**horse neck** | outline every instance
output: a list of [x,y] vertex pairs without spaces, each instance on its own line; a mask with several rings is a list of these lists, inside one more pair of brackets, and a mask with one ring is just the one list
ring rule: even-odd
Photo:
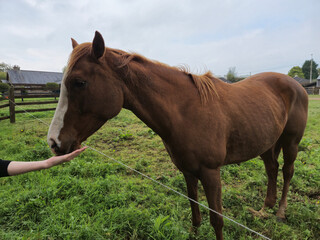
[[137,64],[133,64],[131,78],[124,91],[125,101],[124,108],[129,109],[138,117],[163,138],[168,134],[181,114],[181,111],[192,101],[200,101],[198,93],[189,76],[183,72],[173,68],[155,63],[149,63],[148,66],[138,66]]

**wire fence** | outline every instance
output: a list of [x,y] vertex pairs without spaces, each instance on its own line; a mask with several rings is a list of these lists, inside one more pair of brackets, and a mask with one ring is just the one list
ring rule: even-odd
[[[251,232],[264,239],[266,239],[271,240],[271,239],[256,231],[238,222],[233,219],[218,212],[199,202],[172,188],[171,187],[164,184],[133,168],[114,158],[109,156],[102,152],[86,144],[83,145],[103,156],[125,167],[151,181],[175,193],[188,200],[193,202],[206,209],[222,217],[227,220],[228,220],[237,225]],[[30,115],[32,117],[36,120],[46,125],[47,126],[51,125],[50,124],[43,120],[38,118],[32,114],[27,110],[19,106],[16,106],[19,108],[26,114]],[[15,104],[14,101],[13,104]]]

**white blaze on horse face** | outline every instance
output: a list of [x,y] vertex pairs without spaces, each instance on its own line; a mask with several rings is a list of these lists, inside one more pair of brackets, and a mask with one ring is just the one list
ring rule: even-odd
[[[62,81],[60,95],[58,105],[55,112],[53,119],[49,128],[47,139],[47,141],[50,147],[52,147],[55,142],[60,149],[61,146],[61,141],[59,140],[59,136],[64,124],[64,117],[67,111],[68,107],[68,100],[67,96],[68,96],[67,90],[65,85],[66,73]],[[68,72],[68,70],[65,71]]]

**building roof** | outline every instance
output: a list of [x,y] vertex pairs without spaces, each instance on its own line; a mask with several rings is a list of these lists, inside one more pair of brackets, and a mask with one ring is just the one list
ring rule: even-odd
[[314,78],[310,83],[310,80],[301,78],[299,77],[294,77],[294,79],[300,83],[303,87],[312,87],[314,86],[319,87],[320,85],[320,79],[318,79],[314,80]]
[[55,72],[32,71],[24,70],[8,70],[7,75],[8,73],[8,79],[11,84],[45,84],[49,82],[53,82],[59,84],[61,84],[63,73]]
[[298,77],[299,76],[294,77],[294,79],[300,83],[300,84],[304,86],[305,85],[306,85],[310,84],[310,80]]

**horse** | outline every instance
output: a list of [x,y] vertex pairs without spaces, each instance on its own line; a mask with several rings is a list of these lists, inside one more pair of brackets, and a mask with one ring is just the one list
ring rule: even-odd
[[[268,178],[267,193],[261,213],[268,207],[273,209],[277,200],[276,186],[279,165],[277,159],[282,148],[285,162],[282,169],[284,181],[282,195],[276,215],[281,219],[285,219],[285,210],[287,206],[287,196],[290,182],[294,172],[294,162],[297,156],[299,142],[303,136],[306,125],[308,108],[308,97],[303,87],[290,77],[283,74],[270,72],[257,74],[239,82],[231,84],[225,83],[208,72],[202,75],[191,74],[186,68],[173,67],[145,57],[141,55],[107,47],[101,34],[97,31],[92,42],[79,44],[71,38],[73,48],[62,80],[60,98],[48,132],[47,141],[53,152],[58,155],[68,153],[80,147],[81,143],[96,131],[110,119],[114,117],[124,108],[129,110],[160,136],[172,161],[183,174],[187,185],[188,198],[198,201],[198,181],[203,185],[209,207],[217,212],[222,213],[220,167],[230,164],[238,164],[258,156],[263,160]],[[223,239],[223,217],[210,211],[210,222],[214,229],[217,239]],[[192,215],[192,225],[195,230],[200,225],[201,217],[198,204],[190,200]]]

